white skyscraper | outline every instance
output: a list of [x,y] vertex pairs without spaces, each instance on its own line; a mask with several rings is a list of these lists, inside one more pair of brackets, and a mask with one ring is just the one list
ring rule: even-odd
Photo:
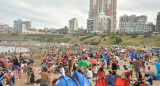
[[[116,31],[116,21],[117,23],[116,19],[117,7],[117,0],[90,0],[90,4],[89,17],[87,21],[87,32],[93,32],[95,31],[91,31],[90,27],[92,26],[90,25],[92,21],[88,21],[96,18],[96,19],[100,19],[96,17],[104,16],[103,17],[103,18],[107,18],[105,17],[109,18],[110,25],[106,27],[111,27],[107,29],[110,29],[106,31],[108,32],[106,33],[115,33]],[[95,21],[94,19],[93,21]],[[101,32],[100,30],[99,32]],[[94,26],[93,27],[94,29]]]
[[69,20],[69,33],[72,33],[70,34],[74,33],[74,31],[78,30],[78,22],[76,18],[71,18],[73,19]]

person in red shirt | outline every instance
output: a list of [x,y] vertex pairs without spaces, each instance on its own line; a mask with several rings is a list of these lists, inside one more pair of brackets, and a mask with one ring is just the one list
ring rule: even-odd
[[99,79],[100,79],[104,77],[105,77],[105,70],[104,72],[103,67],[102,67],[98,70],[97,77]]
[[54,53],[52,53],[52,57],[54,57]]
[[64,58],[61,60],[63,65],[66,65],[67,64],[67,60],[68,59]]

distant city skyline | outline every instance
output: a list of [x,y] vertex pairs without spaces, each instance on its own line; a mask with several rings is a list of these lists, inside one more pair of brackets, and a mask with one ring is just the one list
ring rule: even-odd
[[[1,18],[0,23],[7,24],[8,24],[13,27],[14,20],[18,19],[19,18],[23,20],[30,21],[32,21],[32,27],[36,28],[40,29],[39,28],[43,29],[44,27],[55,28],[61,28],[65,26],[68,26],[68,20],[74,17],[77,18],[79,25],[80,26],[84,26],[86,29],[88,15],[89,11],[89,6],[90,0],[34,0],[30,1],[26,0],[1,0],[0,3],[0,15],[1,13],[0,20]],[[130,15],[138,15],[136,16],[142,15],[146,15],[148,18],[147,22],[153,22],[153,24],[156,24],[156,20],[157,14],[159,11],[159,5],[160,1],[158,0],[129,0],[131,1],[125,0],[117,0],[117,27],[119,23],[119,18],[125,14]]]

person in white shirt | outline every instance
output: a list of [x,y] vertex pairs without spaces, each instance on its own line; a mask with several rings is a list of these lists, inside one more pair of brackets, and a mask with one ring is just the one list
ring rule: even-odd
[[59,77],[61,78],[61,77],[65,76],[65,71],[62,65],[60,65]]
[[90,68],[87,72],[87,77],[88,79],[93,77],[93,73],[91,69]]
[[93,73],[94,71],[93,77],[96,77],[98,70],[97,66],[95,65],[93,68]]

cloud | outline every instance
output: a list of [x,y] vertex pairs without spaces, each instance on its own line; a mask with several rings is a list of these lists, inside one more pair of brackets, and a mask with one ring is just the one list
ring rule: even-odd
[[[15,18],[16,19],[20,18],[23,20],[32,20],[32,27],[38,28],[49,27],[60,28],[64,26],[68,26],[68,22],[71,18],[75,17],[77,18],[79,23],[79,27],[82,26],[86,27],[87,22],[86,22],[88,17],[89,5],[90,0],[0,0],[0,15],[1,13],[0,20],[1,18],[0,23],[5,23],[11,25],[9,26],[13,26],[13,22]],[[155,21],[159,6],[160,1],[158,0],[118,0],[117,9],[117,22],[119,19],[119,17],[125,14],[132,15],[132,14],[141,15],[147,15],[148,17],[148,21],[150,22],[154,22],[155,25]]]

